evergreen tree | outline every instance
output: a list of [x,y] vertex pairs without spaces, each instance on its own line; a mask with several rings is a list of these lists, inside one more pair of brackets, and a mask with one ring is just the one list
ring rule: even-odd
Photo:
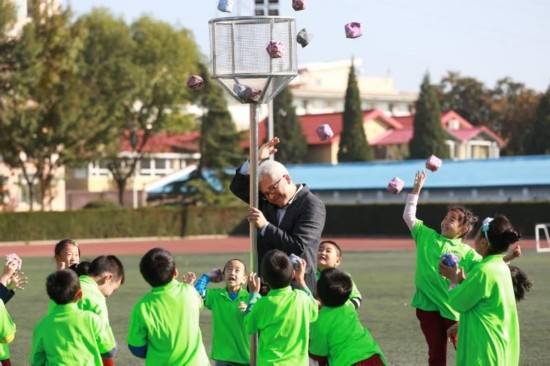
[[240,136],[227,108],[227,102],[222,88],[216,81],[211,79],[204,65],[200,65],[201,74],[205,82],[205,86],[202,93],[201,104],[207,111],[203,118],[201,126],[200,152],[201,156],[199,169],[209,169],[219,171],[229,167],[235,167],[239,165],[244,157],[244,153],[239,144],[240,140]]
[[527,154],[550,154],[550,85],[546,91],[542,96],[539,102],[536,113],[536,118],[526,140],[526,147],[525,149]]
[[351,64],[345,98],[345,103],[343,119],[343,126],[338,154],[338,162],[353,161],[364,161],[373,159],[373,154],[367,141],[363,123],[363,114],[361,106],[360,94],[358,88],[354,65]]
[[277,159],[285,163],[303,163],[307,150],[307,141],[303,133],[302,127],[298,120],[293,102],[293,97],[289,87],[285,87],[275,98],[273,102],[274,118],[274,135],[280,138],[281,142],[277,147]]
[[414,120],[413,137],[409,144],[410,158],[424,159],[433,154],[441,158],[449,158],[449,150],[445,142],[445,132],[442,127],[441,122],[441,111],[435,88],[430,83],[430,79],[428,74],[426,74],[421,85],[420,95],[415,105],[416,110]]
[[244,159],[244,152],[240,146],[240,136],[227,108],[227,102],[222,88],[215,80],[211,79],[207,69],[203,64],[199,64],[200,73],[205,85],[199,97],[200,103],[206,112],[203,116],[200,128],[201,133],[200,142],[200,150],[201,156],[198,168],[187,181],[183,182],[179,185],[187,188],[176,187],[176,192],[186,192],[181,198],[183,203],[192,204],[225,205],[236,201],[235,197],[230,192],[229,187],[231,175],[227,174],[226,169],[238,166]]

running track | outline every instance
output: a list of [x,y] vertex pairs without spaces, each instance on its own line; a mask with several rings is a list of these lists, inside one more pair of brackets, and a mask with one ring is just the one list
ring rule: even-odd
[[[154,238],[89,240],[79,241],[86,256],[106,254],[127,255],[141,255],[153,247],[162,247],[176,254],[237,253],[249,251],[250,246],[248,237],[230,236],[232,237],[206,237],[163,239]],[[414,249],[414,244],[411,238],[327,238],[322,239],[332,239],[339,243],[345,252],[382,251],[409,250]],[[38,257],[53,256],[54,242],[34,242],[26,243],[20,242],[18,243],[0,243],[0,255],[5,255],[14,252],[23,257]],[[535,249],[535,240],[521,240],[522,249]]]

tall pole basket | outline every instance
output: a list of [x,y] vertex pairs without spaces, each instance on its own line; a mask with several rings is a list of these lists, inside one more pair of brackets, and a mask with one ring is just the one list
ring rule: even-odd
[[[211,59],[211,70],[212,74],[232,96],[242,103],[250,103],[250,135],[249,139],[250,185],[250,206],[258,208],[258,132],[259,114],[258,105],[262,103],[269,103],[297,74],[297,63],[295,39],[296,35],[296,27],[294,18],[260,16],[256,17],[228,17],[209,20]],[[257,254],[257,230],[253,223],[250,223],[250,270],[257,272],[258,261]],[[251,348],[251,364],[256,365],[257,337],[253,337]]]

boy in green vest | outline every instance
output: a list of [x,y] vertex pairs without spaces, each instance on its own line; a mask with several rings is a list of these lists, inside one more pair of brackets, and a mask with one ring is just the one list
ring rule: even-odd
[[[104,323],[108,333],[113,343],[116,344],[113,332],[110,325],[106,298],[111,296],[121,285],[124,281],[124,269],[120,260],[115,255],[104,255],[96,258],[91,262],[86,274],[80,275],[80,283],[82,291],[82,297],[78,303],[79,309],[90,311],[98,315]],[[104,366],[114,366],[114,357],[116,352],[116,348],[114,353],[103,355]]]
[[[240,259],[230,259],[225,265],[223,269],[216,269],[207,274],[203,274],[196,282],[195,287],[204,300],[205,307],[212,311],[212,345],[211,358],[216,361],[216,366],[231,366],[248,365],[250,361],[250,337],[246,334],[244,326],[244,312],[249,296],[249,292],[241,287],[246,283],[246,266]],[[207,289],[208,282],[219,282],[225,279],[225,287]]]
[[311,325],[311,338],[309,351],[312,358],[318,361],[320,365],[326,365],[327,360],[330,366],[384,366],[384,357],[380,348],[368,330],[363,327],[356,311],[352,308],[346,305],[352,291],[352,281],[350,276],[340,270],[328,268],[322,271],[321,275],[317,284],[317,294],[322,304],[317,321]]
[[31,366],[55,365],[60,366],[102,366],[102,354],[112,353],[115,346],[104,323],[97,315],[89,311],[83,311],[78,308],[77,303],[82,296],[79,280],[76,274],[70,270],[59,270],[48,276],[46,283],[47,294],[57,304],[49,313],[38,322],[34,329],[32,339],[32,349],[30,359]]
[[[249,308],[244,321],[246,330],[250,335],[259,332],[259,340],[257,352],[257,364],[264,366],[276,365],[281,366],[309,366],[308,354],[309,332],[310,323],[314,322],[318,315],[318,305],[306,285],[304,278],[306,263],[302,258],[294,269],[287,254],[279,250],[271,250],[264,255],[261,265],[263,279],[271,288],[267,295],[258,300],[261,282],[254,272],[249,277],[249,288],[251,292],[251,298],[249,302]],[[293,289],[290,285],[293,276],[299,289]]]
[[140,271],[144,279],[152,288],[150,292],[145,295],[134,305],[130,319],[128,333],[128,345],[131,352],[137,357],[144,358],[146,366],[204,366],[210,364],[203,344],[199,323],[200,309],[202,305],[202,300],[193,286],[176,280],[178,273],[174,259],[171,253],[161,248],[154,248],[147,252],[140,261]]
[[[329,268],[336,268],[340,266],[342,262],[342,251],[340,246],[335,242],[331,240],[325,240],[320,243],[317,254],[317,273],[316,278],[319,279],[322,271]],[[352,279],[352,289],[351,294],[349,297],[349,302],[357,309],[360,307],[362,300],[361,294]]]

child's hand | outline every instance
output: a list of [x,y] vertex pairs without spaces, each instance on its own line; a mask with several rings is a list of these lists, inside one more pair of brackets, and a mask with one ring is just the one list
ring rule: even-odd
[[211,282],[218,283],[223,281],[223,271],[219,268],[214,268],[208,273],[209,279],[210,277]]
[[247,308],[247,304],[245,302],[241,301],[240,301],[238,305],[238,307],[241,312],[245,312]]
[[307,266],[306,261],[302,258],[300,258],[299,264],[295,267],[294,272],[294,279],[297,283],[298,285],[302,287],[306,287],[305,281],[305,277],[306,267]]
[[519,243],[517,243],[510,246],[505,256],[504,257],[504,261],[508,263],[513,260],[521,256],[522,254],[521,247]]
[[250,293],[259,293],[261,288],[261,281],[257,274],[253,272],[252,271],[249,275],[248,280],[248,286]]
[[423,186],[426,179],[426,173],[422,170],[417,172],[415,178],[413,187],[411,193],[414,194],[418,195],[420,192]]
[[447,329],[447,336],[450,337],[456,335],[458,330],[459,323],[456,323]]
[[441,275],[450,280],[452,284],[456,285],[459,281],[459,276],[458,274],[459,270],[457,264],[456,264],[452,267],[445,265],[442,260],[439,264],[439,271]]
[[183,277],[183,282],[188,284],[193,286],[197,278],[195,273],[193,272],[187,272]]
[[25,276],[23,272],[18,271],[13,274],[6,286],[9,290],[12,290],[19,289],[23,290],[25,286],[28,282],[28,278],[29,277]]
[[0,283],[4,285],[5,286],[7,286],[9,282],[12,277],[16,272],[19,265],[19,262],[11,259],[6,262],[2,273],[0,276]]

